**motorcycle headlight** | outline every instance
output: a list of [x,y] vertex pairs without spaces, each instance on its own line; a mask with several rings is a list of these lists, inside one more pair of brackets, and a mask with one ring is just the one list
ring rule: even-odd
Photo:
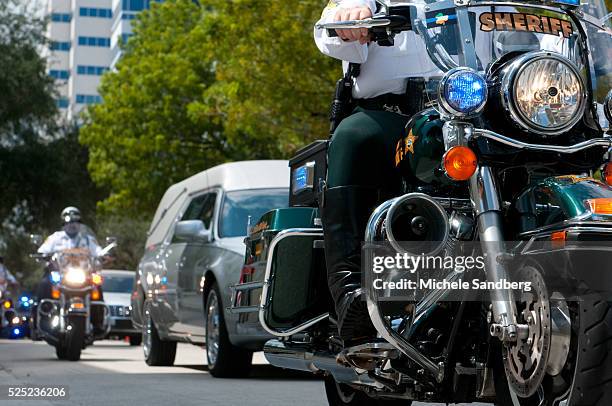
[[84,285],[87,279],[87,275],[84,269],[78,268],[68,268],[64,275],[64,281],[67,285],[76,286],[80,286]]
[[586,97],[582,78],[576,67],[567,59],[561,55],[549,52],[536,51],[524,54],[516,59],[504,70],[502,82],[502,93],[505,106],[514,120],[522,127],[527,130],[542,135],[556,135],[568,130],[576,124],[584,114]]
[[474,70],[464,67],[453,69],[446,74],[440,83],[438,96],[440,107],[447,113],[459,117],[463,117],[479,113],[485,106],[487,99],[487,84],[485,78]]

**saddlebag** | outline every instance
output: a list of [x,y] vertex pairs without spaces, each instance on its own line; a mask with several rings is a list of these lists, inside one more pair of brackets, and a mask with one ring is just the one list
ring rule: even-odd
[[248,307],[253,305],[252,296],[246,289],[261,288],[261,302],[259,308],[261,325],[270,333],[279,336],[294,334],[327,317],[331,299],[327,285],[322,229],[316,225],[319,210],[313,208],[297,207],[270,211],[263,216],[245,240],[247,247],[246,260],[241,283],[234,287],[233,311],[237,313],[248,311]]

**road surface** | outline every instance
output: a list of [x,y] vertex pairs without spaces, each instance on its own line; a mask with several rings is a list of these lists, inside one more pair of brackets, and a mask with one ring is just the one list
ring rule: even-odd
[[60,361],[56,359],[54,348],[43,342],[34,342],[27,340],[0,340],[0,385],[21,384],[68,386],[70,399],[57,401],[37,400],[24,401],[12,400],[0,400],[2,406],[47,406],[51,405],[116,406],[191,406],[327,406],[322,382],[309,375],[275,368],[266,363],[261,353],[254,354],[255,365],[250,377],[246,379],[214,379],[207,371],[203,349],[185,344],[179,344],[175,367],[149,367],[144,363],[141,349],[119,341],[101,341],[83,351],[80,362]]

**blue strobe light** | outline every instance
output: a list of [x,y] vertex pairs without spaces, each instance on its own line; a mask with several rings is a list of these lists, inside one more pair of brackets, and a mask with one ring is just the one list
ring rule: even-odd
[[51,282],[54,284],[58,284],[61,280],[61,275],[60,273],[56,271],[52,271],[50,275]]
[[455,116],[465,116],[481,112],[485,105],[487,100],[487,86],[485,78],[474,70],[467,68],[457,68],[448,72],[440,84],[440,105],[448,113]]

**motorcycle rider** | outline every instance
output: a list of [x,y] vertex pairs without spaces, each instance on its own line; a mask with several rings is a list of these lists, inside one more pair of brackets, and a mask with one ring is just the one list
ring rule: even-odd
[[3,299],[8,297],[11,289],[17,287],[18,283],[16,279],[6,267],[4,264],[4,257],[0,256],[0,304]]
[[[408,107],[411,95],[407,93],[407,78],[428,76],[439,71],[424,57],[426,50],[420,38],[413,32],[404,32],[396,36],[394,46],[386,47],[369,41],[367,29],[336,29],[337,37],[330,36],[327,30],[315,28],[314,35],[316,44],[322,53],[343,61],[344,72],[349,69],[349,63],[360,64],[360,73],[353,81],[352,98],[357,107],[339,125],[333,135],[328,151],[328,175],[320,210],[323,225],[329,288],[334,301],[338,332],[346,347],[363,339],[374,336],[376,332],[369,318],[361,284],[361,246],[368,218],[378,204],[401,191],[402,181],[394,160],[396,146],[413,111]],[[331,0],[323,12],[319,23],[364,19],[372,17],[376,10],[375,0]]]
[[6,291],[12,286],[19,284],[16,279],[4,264],[4,257],[0,255],[0,290]]
[[38,250],[38,253],[48,255],[67,249],[80,248],[88,248],[93,257],[97,257],[102,250],[98,243],[91,233],[86,233],[82,232],[81,214],[78,208],[70,206],[64,209],[61,214],[63,225],[63,229],[56,232],[47,238]]
[[[61,220],[63,224],[62,230],[56,232],[49,236],[39,248],[38,253],[48,256],[66,249],[83,248],[88,249],[93,257],[98,257],[102,250],[92,233],[88,233],[83,231],[84,226],[81,222],[81,214],[79,209],[70,205],[64,209],[61,214]],[[37,293],[38,304],[43,299],[51,299],[52,283],[51,279],[52,265],[50,262],[45,268],[43,276],[38,286]],[[34,321],[36,321],[37,305],[33,309]]]

